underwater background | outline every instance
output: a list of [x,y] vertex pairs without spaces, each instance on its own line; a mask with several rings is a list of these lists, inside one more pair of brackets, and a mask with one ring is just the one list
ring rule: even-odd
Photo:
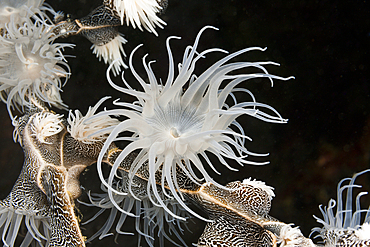
[[[238,118],[247,135],[254,140],[245,146],[253,152],[271,154],[258,161],[271,161],[269,165],[240,167],[236,164],[230,164],[240,170],[236,173],[218,165],[221,176],[210,172],[216,181],[222,184],[250,177],[261,180],[274,187],[276,196],[272,203],[271,216],[287,223],[293,223],[300,227],[306,237],[312,228],[319,225],[311,215],[321,216],[318,208],[319,204],[327,205],[330,198],[335,198],[337,185],[339,181],[369,167],[370,143],[370,10],[368,1],[312,1],[294,0],[290,1],[208,0],[169,0],[169,6],[161,18],[168,23],[163,30],[157,28],[158,36],[129,27],[119,27],[128,42],[124,47],[127,55],[139,44],[145,44],[136,54],[134,61],[137,72],[145,77],[140,58],[148,52],[148,60],[156,60],[152,67],[158,78],[166,79],[168,63],[165,41],[169,35],[181,36],[182,40],[172,40],[171,45],[175,62],[181,62],[184,48],[193,42],[198,31],[206,25],[214,25],[219,31],[208,30],[202,35],[199,50],[216,47],[232,52],[251,46],[267,47],[266,52],[254,52],[245,54],[236,59],[247,61],[272,61],[280,63],[281,67],[273,66],[268,67],[269,73],[286,77],[295,76],[296,80],[276,81],[272,88],[268,80],[252,80],[241,85],[251,91],[259,102],[273,106],[285,118],[289,119],[288,124],[271,124],[249,117]],[[77,44],[73,50],[66,50],[64,54],[76,56],[67,58],[73,75],[63,89],[62,98],[71,109],[78,109],[83,113],[103,96],[110,95],[114,99],[126,99],[109,86],[106,79],[106,65],[96,59],[90,50],[91,43],[81,36],[75,36],[62,41]],[[23,162],[23,153],[19,145],[13,142],[12,135],[13,128],[4,104],[0,104],[0,198],[4,198],[9,192],[21,169]],[[75,18],[83,17],[102,3],[95,0],[52,0],[47,2],[56,10],[61,10]],[[85,189],[99,192],[100,183],[95,168],[90,167],[80,179]],[[195,243],[203,230],[205,223],[196,219],[188,224],[192,233],[185,231],[184,238],[188,244]],[[197,63],[196,73],[200,73],[224,55],[215,53]],[[82,227],[83,235],[90,236],[98,230],[105,221],[96,221]],[[119,236],[116,240],[120,245],[137,246],[137,235],[131,236]],[[118,246],[111,235],[100,241],[96,240],[89,246]],[[363,185],[362,190],[370,191],[370,174],[364,174],[357,179],[357,184]],[[97,210],[80,205],[83,222],[90,218]],[[370,206],[370,195],[361,197],[362,207]],[[133,232],[134,219],[130,219],[123,230]],[[132,86],[134,79],[128,72],[126,78]],[[52,109],[59,113],[64,112]]]

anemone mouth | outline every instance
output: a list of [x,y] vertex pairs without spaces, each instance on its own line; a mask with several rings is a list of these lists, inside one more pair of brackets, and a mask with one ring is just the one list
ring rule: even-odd
[[1,10],[0,11],[0,16],[2,17],[6,17],[10,16],[10,15],[15,13],[18,12],[17,8],[10,6],[0,6]]
[[154,110],[154,114],[150,117],[146,117],[145,120],[146,122],[153,130],[149,138],[153,138],[153,141],[157,142],[176,141],[181,142],[180,138],[181,140],[197,133],[201,132],[203,126],[205,115],[196,113],[196,107],[188,107],[184,109],[180,106],[179,102],[171,102],[165,107],[156,106]]

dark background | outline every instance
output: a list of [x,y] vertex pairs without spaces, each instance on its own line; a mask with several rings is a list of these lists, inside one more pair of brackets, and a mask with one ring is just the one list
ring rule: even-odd
[[[296,79],[284,82],[276,81],[272,88],[267,80],[258,82],[250,81],[242,85],[254,93],[257,101],[273,106],[284,117],[289,119],[288,124],[272,124],[246,117],[237,119],[254,142],[246,144],[251,151],[271,154],[265,160],[271,161],[270,165],[238,167],[240,172],[232,172],[219,166],[222,176],[213,175],[222,184],[249,177],[264,181],[275,188],[276,197],[272,203],[271,215],[287,223],[296,223],[307,237],[312,227],[319,226],[311,215],[321,216],[318,207],[336,196],[336,186],[339,181],[369,167],[370,135],[370,86],[369,82],[370,10],[368,1],[311,1],[295,0],[291,1],[207,0],[170,0],[168,9],[161,17],[168,24],[163,30],[157,28],[159,36],[123,25],[120,30],[129,42],[123,47],[128,55],[138,44],[145,44],[137,54],[135,63],[138,72],[145,77],[141,64],[141,56],[149,52],[149,59],[158,61],[152,66],[158,78],[166,79],[168,63],[165,41],[168,36],[175,35],[183,38],[171,42],[173,53],[177,63],[181,62],[183,51],[187,45],[192,44],[197,33],[205,25],[217,26],[220,31],[208,30],[202,36],[198,51],[213,47],[219,47],[231,52],[252,46],[268,47],[267,51],[245,54],[237,59],[245,61],[274,61],[280,63],[280,67],[268,66],[270,73],[284,76],[294,75]],[[108,85],[105,75],[107,66],[99,62],[90,51],[91,44],[80,36],[61,41],[75,43],[76,48],[64,52],[77,58],[67,58],[73,74],[64,89],[62,96],[71,109],[80,109],[84,114],[89,105],[93,105],[102,97],[108,95],[125,99]],[[0,177],[0,194],[3,199],[9,192],[22,166],[23,154],[19,146],[12,141],[12,127],[4,103],[0,107]],[[61,10],[75,18],[83,17],[99,5],[101,1],[78,0],[74,1],[46,1],[56,10]],[[203,223],[196,219],[190,225],[191,233],[184,236],[188,244],[196,242],[202,231]],[[90,190],[100,187],[93,167],[80,180]],[[211,54],[198,63],[196,73],[200,73],[223,56],[219,54]],[[90,237],[104,222],[97,221],[84,227],[83,233]],[[136,236],[120,236],[117,241],[124,246],[136,245]],[[114,237],[109,237],[95,242],[89,246],[115,246]],[[358,179],[358,183],[364,185],[363,189],[370,191],[370,174],[365,174]],[[93,212],[90,208],[80,207],[87,220]],[[370,204],[370,196],[364,196],[361,201],[364,209]],[[126,224],[128,232],[134,224],[132,219]],[[136,81],[127,75],[130,84],[135,85]]]

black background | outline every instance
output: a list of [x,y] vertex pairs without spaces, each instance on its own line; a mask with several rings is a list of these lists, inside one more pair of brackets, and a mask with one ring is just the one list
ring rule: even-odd
[[[272,203],[271,215],[284,222],[297,224],[307,237],[312,227],[319,226],[311,215],[321,216],[317,205],[327,203],[329,199],[336,196],[336,187],[339,180],[369,167],[370,141],[370,86],[369,82],[370,10],[368,1],[311,1],[295,0],[291,1],[207,0],[170,0],[168,9],[161,17],[168,24],[163,30],[157,28],[159,36],[125,26],[119,28],[129,42],[123,47],[128,55],[138,44],[145,44],[137,54],[135,64],[138,72],[145,77],[141,64],[141,56],[149,52],[149,59],[158,61],[152,66],[158,78],[166,79],[168,63],[165,42],[166,38],[172,35],[181,36],[182,40],[173,40],[171,44],[176,62],[181,62],[183,51],[187,45],[192,44],[197,33],[205,24],[219,27],[219,31],[208,30],[202,36],[199,51],[215,46],[233,52],[249,46],[267,47],[266,52],[255,52],[243,55],[237,59],[245,61],[274,61],[280,63],[280,67],[268,66],[271,73],[283,76],[293,75],[297,79],[284,82],[276,81],[272,89],[268,81],[249,81],[242,85],[254,93],[257,101],[271,105],[284,117],[289,119],[288,124],[269,124],[246,116],[238,119],[253,141],[246,146],[254,152],[271,153],[265,160],[271,161],[270,165],[238,167],[240,172],[235,172],[219,167],[223,176],[213,175],[216,180],[223,184],[249,177],[264,181],[275,188],[276,197]],[[63,101],[73,109],[80,109],[84,114],[89,105],[94,105],[102,96],[132,100],[114,91],[107,83],[105,73],[107,66],[99,62],[90,51],[91,44],[80,36],[57,41],[76,43],[76,48],[64,52],[77,57],[68,59],[73,75],[64,88]],[[0,194],[3,199],[9,192],[22,166],[23,154],[19,146],[12,141],[13,128],[4,103],[0,107],[0,177]],[[61,10],[77,18],[87,15],[91,10],[100,5],[100,1],[77,0],[73,1],[46,1],[56,10]],[[202,231],[203,223],[196,219],[189,225],[192,232],[183,236],[188,244],[196,242]],[[93,166],[80,180],[89,189],[100,188]],[[222,54],[211,54],[198,63],[197,74],[222,57]],[[97,221],[82,228],[84,235],[91,236],[104,222]],[[123,246],[136,246],[136,236],[121,236],[116,240]],[[89,246],[115,246],[114,237],[109,237],[95,242]],[[370,191],[370,174],[365,174],[357,180],[366,190]],[[94,212],[90,208],[80,206],[85,220]],[[124,230],[131,230],[135,221],[129,219]],[[367,207],[370,201],[369,196],[362,198],[363,207]],[[135,85],[136,81],[127,75],[130,84]]]

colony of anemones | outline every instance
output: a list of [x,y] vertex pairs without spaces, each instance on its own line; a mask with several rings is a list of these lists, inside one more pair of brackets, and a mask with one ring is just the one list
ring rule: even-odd
[[[65,47],[71,47],[71,44],[58,44],[53,41],[57,38],[53,32],[53,25],[46,12],[55,13],[51,6],[43,5],[43,0],[6,0],[0,2],[0,99],[6,103],[11,118],[15,127],[14,134],[14,141],[18,141],[23,148],[29,147],[29,143],[25,144],[23,129],[30,117],[30,111],[22,117],[18,118],[13,117],[12,109],[36,111],[35,106],[44,109],[44,103],[60,107],[64,107],[60,94],[61,86],[70,75],[68,66],[62,53]],[[45,195],[36,187],[36,179],[33,172],[39,163],[33,159],[26,157],[24,166],[11,192],[4,200],[0,200],[0,229],[4,246],[43,246],[48,245],[51,233],[49,207],[45,202]],[[49,144],[48,140],[50,136],[54,135],[62,130],[60,115],[56,115],[45,111],[34,115],[29,126],[29,139],[36,138],[41,144]],[[17,238],[22,234],[24,238],[21,243]],[[27,231],[21,230],[23,222]]]
[[[49,221],[53,212],[46,191],[41,183],[36,184],[34,171],[42,162],[38,148],[30,149],[31,139],[40,145],[45,145],[62,156],[74,150],[81,156],[80,145],[59,154],[58,144],[53,137],[65,129],[62,116],[50,112],[45,105],[66,108],[60,94],[62,86],[70,76],[70,70],[63,54],[64,49],[73,45],[54,42],[57,38],[85,31],[85,36],[95,44],[91,47],[98,58],[111,65],[107,75],[109,83],[120,92],[136,97],[137,101],[131,103],[115,101],[115,105],[122,108],[95,114],[97,109],[106,98],[102,99],[83,116],[79,110],[71,111],[67,120],[69,136],[83,144],[99,145],[107,139],[98,161],[98,172],[106,194],[90,196],[91,205],[102,208],[92,219],[108,209],[110,213],[104,225],[91,239],[107,237],[117,219],[115,229],[118,234],[126,234],[121,229],[128,215],[135,217],[135,227],[139,235],[139,245],[143,236],[149,246],[154,246],[156,235],[162,247],[165,238],[175,245],[179,244],[168,235],[174,234],[181,243],[186,245],[181,236],[183,220],[187,219],[190,213],[202,218],[189,208],[186,199],[199,186],[212,184],[238,192],[233,188],[224,187],[216,183],[208,173],[210,169],[217,173],[217,162],[231,169],[229,162],[234,161],[240,164],[265,164],[269,162],[255,162],[247,157],[264,155],[250,152],[246,147],[246,141],[250,139],[236,120],[240,115],[247,115],[268,122],[282,123],[286,122],[274,108],[256,101],[254,95],[240,85],[251,79],[268,80],[272,83],[273,79],[286,80],[290,79],[269,74],[264,66],[277,64],[272,62],[233,62],[233,58],[250,51],[264,51],[258,47],[248,48],[225,56],[198,76],[195,72],[196,64],[211,52],[227,52],[216,48],[201,51],[197,51],[201,35],[208,26],[200,31],[193,45],[187,47],[177,73],[169,42],[172,37],[168,39],[169,73],[165,83],[157,79],[149,62],[143,57],[143,65],[149,80],[144,80],[134,69],[132,61],[136,48],[130,57],[130,70],[144,91],[138,91],[123,78],[124,88],[114,84],[109,75],[110,70],[116,76],[125,65],[123,59],[123,45],[127,42],[118,31],[119,24],[131,24],[134,28],[145,29],[157,35],[155,27],[162,27],[167,24],[157,16],[166,6],[168,0],[103,0],[104,4],[88,15],[83,23],[80,19],[63,21],[64,16],[39,0],[2,0],[0,4],[0,99],[6,103],[15,128],[14,138],[25,149],[26,157],[24,168],[10,194],[4,200],[0,200],[0,229],[2,233],[2,241],[5,246],[16,246],[23,219],[27,232],[20,246],[49,245],[51,232],[59,229]],[[356,177],[370,170],[366,170],[339,182],[337,200],[330,200],[328,206],[321,210],[324,219],[315,218],[324,227],[312,229],[322,238],[326,246],[370,246],[370,209],[361,209],[360,198],[368,192],[360,192],[353,203],[352,190],[361,186],[354,184]],[[280,231],[276,242],[282,246],[313,246],[312,242],[305,239],[299,229],[286,224],[273,229]],[[258,210],[251,210],[256,216],[267,215],[273,195],[272,188],[258,181],[244,180],[242,184],[264,190],[269,200],[266,204],[256,203]],[[84,166],[70,172],[64,196],[69,199],[78,197],[73,188],[81,189],[77,179]],[[112,166],[108,178],[104,177],[102,170],[105,155],[110,152],[111,148],[120,153]],[[121,167],[129,155],[135,156],[130,162],[128,172]],[[12,111],[15,108],[26,113],[22,118],[14,118]],[[124,141],[127,145],[120,152],[112,142]],[[188,188],[182,187],[187,177],[197,186]],[[26,137],[22,140],[22,129],[27,122],[29,127]],[[72,237],[62,233],[55,237],[63,240]],[[237,209],[247,211],[250,204],[244,204]],[[347,198],[344,206],[341,199],[347,190]],[[235,207],[234,201],[228,197],[229,205]],[[55,25],[50,19],[49,14],[54,16]],[[79,231],[76,219],[74,230]],[[120,116],[122,121],[109,116]],[[71,30],[63,29],[70,24]],[[81,245],[85,241],[81,234]],[[250,195],[242,195],[244,200]],[[346,180],[350,182],[342,186]],[[96,43],[91,40],[103,41]]]
[[[251,79],[260,78],[265,78],[272,83],[273,79],[286,80],[290,79],[269,74],[264,66],[277,64],[272,62],[230,62],[234,57],[250,51],[264,51],[257,47],[247,48],[228,55],[211,66],[197,77],[194,73],[196,63],[207,54],[213,52],[226,52],[220,49],[213,48],[202,51],[197,51],[198,46],[201,35],[205,29],[214,27],[205,27],[199,33],[193,45],[186,48],[182,62],[178,66],[178,75],[175,77],[175,66],[169,44],[171,37],[167,40],[167,49],[169,57],[169,70],[167,79],[164,84],[157,80],[151,67],[151,62],[146,63],[146,55],[143,59],[143,65],[148,77],[149,83],[142,79],[135,70],[132,64],[133,55],[137,48],[131,53],[129,61],[129,69],[143,88],[143,92],[134,89],[123,79],[125,87],[121,87],[113,83],[109,75],[109,69],[107,75],[109,82],[117,91],[134,96],[139,100],[132,103],[120,102],[114,104],[123,108],[101,112],[99,115],[118,115],[127,118],[118,124],[107,139],[98,160],[98,171],[103,184],[108,187],[109,196],[114,202],[114,194],[122,194],[112,186],[117,169],[122,161],[131,153],[138,152],[129,172],[130,181],[128,191],[134,197],[130,186],[137,171],[148,161],[148,194],[153,204],[160,207],[167,208],[158,190],[156,178],[157,171],[161,172],[161,182],[162,190],[166,192],[165,183],[169,190],[166,196],[175,198],[184,208],[192,212],[186,205],[176,178],[176,169],[180,169],[195,183],[211,182],[217,184],[206,171],[205,164],[215,169],[209,157],[214,155],[220,163],[230,168],[228,160],[233,160],[241,165],[248,164],[262,164],[246,159],[251,155],[260,155],[249,151],[245,146],[245,141],[250,139],[235,119],[242,115],[248,115],[267,122],[282,123],[288,122],[273,108],[265,104],[257,102],[249,90],[236,87],[241,83]],[[110,144],[114,141],[125,140],[129,142],[118,157],[113,166],[107,181],[102,172],[102,159]],[[234,72],[248,68],[255,69],[255,73],[238,74]],[[235,93],[242,93],[245,101],[239,103],[234,96]],[[197,171],[203,176],[198,178]],[[120,135],[126,133],[126,138]],[[178,217],[170,212],[173,217]]]

